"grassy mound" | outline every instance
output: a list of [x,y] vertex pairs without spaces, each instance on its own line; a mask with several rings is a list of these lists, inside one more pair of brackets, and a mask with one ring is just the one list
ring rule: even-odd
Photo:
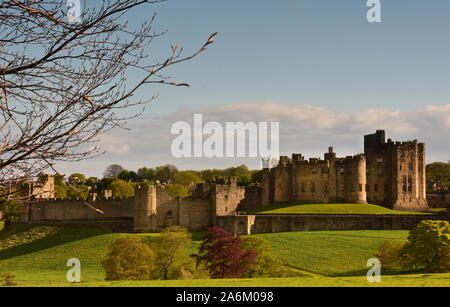
[[370,204],[336,204],[276,204],[262,207],[249,211],[248,214],[252,214],[256,213],[261,214],[396,214],[394,215],[403,214],[428,214],[430,213],[414,212],[409,212],[392,210],[381,206]]

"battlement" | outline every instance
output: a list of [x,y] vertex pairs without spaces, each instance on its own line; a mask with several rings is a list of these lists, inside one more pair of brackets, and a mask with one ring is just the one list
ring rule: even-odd
[[363,162],[367,159],[366,158],[364,154],[355,154],[357,155],[348,156],[341,158],[337,158],[335,163],[338,164],[343,164],[351,162]]
[[86,199],[78,198],[38,198],[31,201],[33,203],[61,203],[78,202],[85,201],[89,203],[91,202],[95,203],[96,202],[114,202],[128,200],[132,200],[136,197],[134,196],[130,196],[126,197],[119,197],[103,198],[97,197],[94,199],[90,198]]
[[329,161],[320,159],[318,158],[309,158],[309,160],[306,160],[298,161],[296,164],[303,166],[324,166],[328,167],[329,165]]

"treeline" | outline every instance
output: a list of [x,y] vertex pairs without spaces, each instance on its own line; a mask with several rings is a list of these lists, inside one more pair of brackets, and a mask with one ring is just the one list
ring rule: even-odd
[[134,187],[137,185],[153,185],[159,183],[165,186],[168,192],[174,196],[185,197],[189,196],[196,184],[213,180],[218,180],[230,177],[236,177],[238,185],[242,186],[259,184],[262,178],[262,171],[258,170],[249,170],[247,166],[243,165],[221,169],[210,169],[198,171],[192,170],[179,170],[174,166],[168,164],[154,168],[146,167],[142,167],[136,170],[128,170],[117,164],[114,164],[107,167],[101,179],[96,177],[87,177],[80,173],[75,173],[69,176],[69,184],[66,184],[63,178],[58,176],[55,177],[55,198],[87,198],[91,192],[95,192],[99,195],[103,195],[105,190],[110,190],[113,197],[126,197],[134,195]]

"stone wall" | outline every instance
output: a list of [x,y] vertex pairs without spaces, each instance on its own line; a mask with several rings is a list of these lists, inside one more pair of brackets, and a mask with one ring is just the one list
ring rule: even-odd
[[97,212],[83,203],[84,202],[79,200],[63,199],[42,200],[31,202],[29,206],[24,206],[24,209],[22,213],[21,221],[60,221],[83,220],[98,220],[116,218],[133,218],[134,197],[129,198],[101,199],[88,202],[97,209],[103,211],[103,214]]
[[449,220],[449,215],[443,215],[438,216],[426,215],[343,215],[322,214],[318,215],[301,214],[299,215],[258,215],[236,216],[229,216],[217,217],[216,225],[224,229],[233,234],[240,234],[244,235],[249,234],[267,233],[297,231],[339,230],[408,230],[414,228],[421,220]]
[[447,208],[448,205],[450,205],[450,193],[435,193],[431,194],[426,194],[427,203],[430,208]]

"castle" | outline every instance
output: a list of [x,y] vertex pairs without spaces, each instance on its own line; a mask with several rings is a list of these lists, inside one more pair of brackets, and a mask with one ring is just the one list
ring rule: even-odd
[[[364,136],[364,153],[339,159],[330,147],[323,159],[313,158],[307,160],[300,154],[293,154],[291,159],[282,155],[277,166],[272,168],[267,163],[263,169],[263,178],[260,186],[237,187],[236,178],[230,178],[223,182],[199,183],[189,198],[172,197],[163,186],[136,186],[135,196],[126,198],[94,197],[86,201],[69,199],[55,199],[49,194],[36,196],[35,200],[24,206],[21,221],[26,222],[85,222],[104,227],[108,226],[109,231],[155,232],[172,225],[179,225],[192,230],[200,230],[217,224],[233,233],[249,233],[298,230],[355,229],[406,229],[414,227],[419,217],[401,215],[396,217],[384,216],[345,217],[341,215],[328,217],[320,216],[264,216],[246,215],[245,211],[262,206],[277,203],[325,203],[338,202],[366,204],[374,203],[398,210],[427,210],[425,183],[425,145],[416,141],[396,142],[385,140],[385,132],[377,129],[376,133]],[[36,188],[47,187],[50,192],[54,190],[53,177],[49,176]]]
[[307,160],[300,154],[293,154],[291,158],[281,156],[278,166],[274,168],[265,168],[263,184],[263,204],[292,202],[330,203],[334,202],[359,203],[363,204],[374,203],[398,210],[422,210],[427,208],[426,195],[425,162],[425,144],[416,141],[394,142],[390,139],[385,140],[385,131],[377,130],[375,134],[364,135],[364,154],[360,154],[343,158],[337,158],[331,146],[323,159],[311,158]]

